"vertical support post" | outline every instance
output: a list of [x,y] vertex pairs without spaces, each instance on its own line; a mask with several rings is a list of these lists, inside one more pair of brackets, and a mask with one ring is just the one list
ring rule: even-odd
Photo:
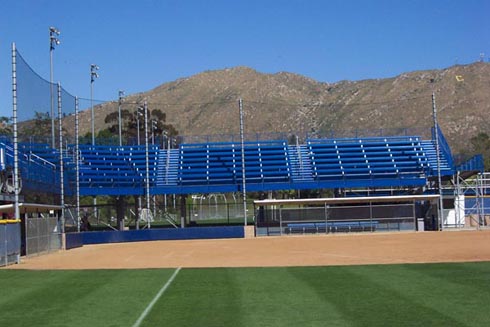
[[477,175],[476,182],[476,201],[477,219],[477,230],[480,230],[482,223],[483,225],[484,215],[484,194],[483,183],[482,181],[483,177],[482,173],[478,173]]
[[145,156],[146,172],[145,176],[146,200],[147,221],[148,227],[149,229],[151,226],[151,219],[149,214],[150,212],[150,183],[149,176],[150,178],[149,171],[149,147],[148,124],[148,112],[147,101],[144,101],[144,110],[145,132]]
[[76,172],[76,211],[77,227],[77,231],[80,232],[80,225],[81,221],[80,214],[80,181],[79,176],[80,164],[79,159],[80,161],[79,148],[79,99],[77,96],[75,99],[75,158],[76,168],[75,166]]
[[60,31],[55,27],[49,27],[50,51],[50,109],[51,127],[52,149],[55,149],[55,129],[54,106],[54,90],[53,75],[54,77],[53,70],[53,53],[55,46],[60,44],[60,40],[56,37],[60,35]]
[[95,144],[95,119],[94,115],[93,98],[93,84],[96,78],[100,77],[99,76],[97,72],[100,68],[95,64],[91,64],[90,67],[90,78],[91,76],[90,83],[90,92],[91,112],[91,124],[92,142],[92,146],[96,145]]
[[59,83],[57,84],[58,94],[58,112],[59,134],[59,153],[60,159],[59,157],[60,167],[60,195],[61,217],[60,215],[61,233],[64,234],[65,232],[65,228],[64,205],[64,177],[63,146],[62,123],[62,103],[61,88],[61,84]]
[[[1,231],[3,235],[4,245],[4,251],[3,255],[4,261],[0,261],[0,266],[7,266],[8,264],[8,245],[7,228],[7,224],[4,224],[0,225],[0,233]],[[2,239],[1,237],[0,240]],[[0,257],[1,259],[1,255]]]
[[279,212],[280,228],[280,234],[282,237],[283,233],[283,229],[282,216],[282,205],[279,205]]
[[240,127],[241,150],[242,173],[242,191],[243,199],[244,221],[244,226],[247,226],[247,209],[246,196],[247,198],[246,191],[246,179],[245,160],[244,137],[243,113],[243,102],[241,98],[239,100],[239,105]]
[[92,146],[96,145],[95,144],[95,125],[94,121],[95,117],[94,116],[93,97],[93,87],[94,79],[92,73],[91,74],[90,93],[90,97],[91,115],[91,130]]
[[325,233],[328,234],[328,206],[326,202],[324,203],[325,219]]
[[[91,124],[92,142],[92,146],[95,146],[95,117],[93,103],[93,86],[95,79],[99,77],[97,70],[100,68],[95,64],[91,64],[90,67],[90,92],[91,114]],[[95,195],[93,199],[94,212],[95,216],[97,218],[97,222],[99,225],[99,214],[97,208],[97,198]]]
[[140,131],[139,116],[140,112],[139,111],[139,107],[136,113],[137,127],[137,144],[139,147],[140,143]]
[[414,231],[417,231],[418,229],[418,220],[416,216],[416,213],[415,200],[412,200],[412,209],[413,215],[414,227]]
[[186,223],[185,221],[186,213],[186,203],[187,195],[183,194],[180,197],[180,224],[181,228],[184,228]]
[[54,88],[53,78],[54,74],[53,73],[53,51],[54,49],[51,37],[50,35],[50,43],[51,41],[50,50],[50,101],[51,109],[50,113],[51,115],[51,131],[52,141],[51,145],[54,150],[55,148],[55,128],[54,107],[54,95],[53,86]]
[[460,210],[461,209],[460,202],[461,192],[459,180],[460,178],[460,171],[457,171],[455,179],[456,179],[456,186],[454,191],[455,195],[455,216],[456,222],[455,224],[457,228],[461,228],[460,221],[461,223],[461,219]]
[[124,95],[124,91],[120,90],[119,92],[118,111],[118,119],[119,137],[119,145],[121,148],[122,144],[122,116],[121,112],[122,100]]
[[369,202],[370,218],[370,230],[372,233],[373,229],[373,212],[372,201]]
[[435,94],[433,91],[432,96],[432,107],[433,111],[434,129],[435,143],[436,147],[437,167],[438,189],[440,197],[439,200],[439,206],[438,217],[439,215],[438,224],[439,224],[438,229],[442,231],[444,222],[443,221],[444,217],[443,216],[444,212],[443,201],[442,182],[441,175],[440,154],[439,133],[439,129],[437,117],[437,110],[436,105]]
[[19,179],[18,146],[18,140],[17,117],[17,80],[16,76],[17,72],[16,65],[16,47],[15,43],[12,43],[12,86],[13,114],[12,118],[13,122],[13,127],[14,159],[14,170],[13,174],[14,184],[14,211],[15,219],[20,219],[19,200]]

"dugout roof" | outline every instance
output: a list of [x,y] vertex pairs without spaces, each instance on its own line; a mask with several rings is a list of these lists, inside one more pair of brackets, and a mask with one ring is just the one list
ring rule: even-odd
[[279,199],[257,200],[254,201],[254,204],[260,206],[278,205],[289,204],[343,204],[366,203],[383,203],[404,202],[427,201],[434,201],[439,199],[440,195],[404,195],[400,196],[393,196],[371,197],[358,197],[336,198],[321,198],[299,199]]

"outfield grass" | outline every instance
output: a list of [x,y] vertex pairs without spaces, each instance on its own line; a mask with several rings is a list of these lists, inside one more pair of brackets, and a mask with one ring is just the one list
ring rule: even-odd
[[[488,326],[490,321],[490,262],[479,263],[386,265],[331,267],[182,269],[142,322],[141,326],[387,326]],[[152,269],[146,270],[47,271],[0,270],[0,326],[132,326],[167,282],[175,269]]]

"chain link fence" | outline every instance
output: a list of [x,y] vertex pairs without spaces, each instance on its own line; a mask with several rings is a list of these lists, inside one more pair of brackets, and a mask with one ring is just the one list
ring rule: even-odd
[[62,243],[61,232],[59,227],[58,218],[54,217],[40,217],[38,218],[27,218],[25,221],[25,250],[26,256],[36,255],[60,250],[62,247]]

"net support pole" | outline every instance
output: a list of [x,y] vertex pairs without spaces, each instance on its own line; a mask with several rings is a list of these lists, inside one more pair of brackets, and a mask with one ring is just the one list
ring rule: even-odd
[[76,168],[75,166],[76,172],[76,211],[77,227],[77,231],[80,232],[80,225],[81,221],[80,216],[80,176],[79,178],[80,165],[79,158],[80,160],[79,151],[79,99],[77,96],[75,99],[75,158]]
[[118,96],[118,123],[119,141],[119,146],[122,147],[122,115],[121,111],[122,101],[124,93],[124,91],[120,90]]
[[243,200],[244,222],[244,226],[247,226],[247,211],[246,196],[247,198],[246,191],[246,177],[245,160],[244,137],[243,111],[243,101],[240,97],[239,102],[239,107],[240,127],[240,131],[241,149],[241,153],[242,175],[242,192]]
[[433,91],[432,96],[432,105],[434,125],[434,134],[436,150],[437,166],[438,191],[440,196],[439,201],[439,209],[438,213],[439,219],[439,224],[438,229],[442,231],[444,227],[443,228],[444,223],[443,221],[444,217],[443,216],[444,212],[443,203],[443,197],[442,184],[441,173],[440,154],[439,133],[439,129],[437,117],[437,110],[435,97],[435,93]]
[[54,47],[52,43],[51,42],[50,51],[50,99],[51,131],[51,145],[54,150],[56,146],[55,143],[55,127],[54,108],[54,92],[53,87],[54,89],[53,78],[53,53]]
[[13,179],[14,181],[14,211],[15,219],[20,219],[19,198],[19,178],[18,145],[18,140],[17,117],[17,78],[16,55],[16,47],[15,43],[12,43],[12,95],[13,113],[12,117],[13,125],[13,131],[14,163]]
[[150,212],[150,196],[149,163],[149,147],[148,124],[148,110],[147,101],[145,101],[144,104],[144,110],[145,132],[145,159],[146,171],[145,178],[146,200],[146,209],[147,225],[149,229],[151,226],[151,219],[149,214]]
[[60,201],[61,211],[60,215],[61,233],[65,234],[65,227],[64,204],[64,177],[63,146],[62,122],[62,103],[61,88],[61,84],[59,83],[57,84],[58,104],[58,114],[59,136],[59,146],[60,178]]

